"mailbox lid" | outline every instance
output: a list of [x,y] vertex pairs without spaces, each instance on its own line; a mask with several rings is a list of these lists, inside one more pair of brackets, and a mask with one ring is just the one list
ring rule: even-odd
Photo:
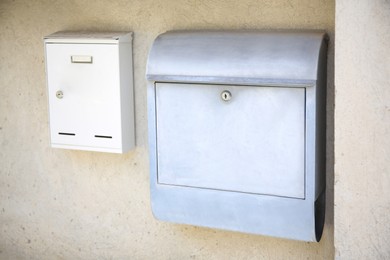
[[45,43],[83,43],[83,44],[87,43],[108,44],[131,43],[132,39],[132,32],[98,32],[76,31],[60,31],[55,33],[54,33],[45,37]]
[[[162,184],[249,193],[263,194],[304,199],[305,193],[305,88],[218,85],[163,83],[155,83],[156,103],[156,123],[157,167],[158,183]],[[222,101],[221,94],[226,90],[230,92],[232,96],[230,101]]]
[[318,63],[321,46],[325,43],[326,35],[324,31],[290,31],[171,31],[160,35],[155,41],[149,55],[147,74],[148,80],[171,82],[190,82],[240,84],[279,84],[288,83],[288,85],[299,84],[311,84],[317,80]]

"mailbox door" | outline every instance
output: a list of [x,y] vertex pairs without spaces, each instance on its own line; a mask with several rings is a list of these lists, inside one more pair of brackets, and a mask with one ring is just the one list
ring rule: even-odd
[[[162,83],[155,83],[156,103],[157,175],[159,184],[209,189],[297,198],[305,199],[305,88],[295,87],[273,87]],[[230,99],[223,94],[230,94]]]
[[51,144],[59,144],[77,146],[111,148],[120,148],[121,143],[119,70],[118,46],[114,44],[47,44],[46,47],[49,104],[50,110]]

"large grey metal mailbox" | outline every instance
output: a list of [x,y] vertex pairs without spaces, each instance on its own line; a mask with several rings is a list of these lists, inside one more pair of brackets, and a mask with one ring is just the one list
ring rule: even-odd
[[153,212],[156,218],[167,221],[309,241],[319,241],[324,224],[325,190],[325,125],[326,67],[327,46],[325,33],[316,31],[238,32],[213,31],[197,32],[176,31],[164,33],[156,39],[150,52],[147,69],[150,170],[151,174],[151,199]]

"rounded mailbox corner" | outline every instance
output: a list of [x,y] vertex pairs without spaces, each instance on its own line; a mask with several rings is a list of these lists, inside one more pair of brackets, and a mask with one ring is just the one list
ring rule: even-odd
[[160,210],[159,212],[157,205],[155,204],[157,203],[155,203],[153,198],[151,198],[150,203],[150,210],[154,219],[160,221],[167,221],[162,217],[161,216]]
[[324,225],[325,221],[325,206],[326,198],[325,200],[326,195],[325,194],[325,189],[319,196],[315,202],[315,230],[316,242],[319,242],[321,239],[323,232]]

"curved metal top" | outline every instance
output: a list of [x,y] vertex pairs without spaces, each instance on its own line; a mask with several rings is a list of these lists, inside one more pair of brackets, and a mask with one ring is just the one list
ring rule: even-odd
[[231,82],[252,83],[264,82],[271,83],[311,83],[316,81],[319,55],[326,38],[325,32],[321,31],[190,31],[171,31],[160,35],[156,38],[149,55],[147,70],[147,79],[157,81],[181,81],[227,83]]

